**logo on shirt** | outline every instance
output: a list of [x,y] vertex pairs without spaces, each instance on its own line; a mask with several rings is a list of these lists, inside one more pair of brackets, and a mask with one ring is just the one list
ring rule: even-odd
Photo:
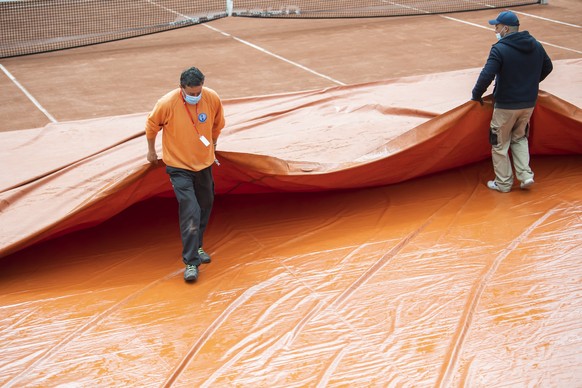
[[207,115],[204,113],[200,113],[198,116],[198,120],[202,123],[204,123],[207,119]]

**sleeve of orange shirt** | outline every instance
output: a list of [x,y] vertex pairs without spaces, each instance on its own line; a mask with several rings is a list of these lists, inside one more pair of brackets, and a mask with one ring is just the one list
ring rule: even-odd
[[168,99],[164,96],[157,102],[154,108],[147,117],[145,130],[147,139],[154,139],[157,135],[160,130],[167,124],[168,110],[168,104],[164,102]]

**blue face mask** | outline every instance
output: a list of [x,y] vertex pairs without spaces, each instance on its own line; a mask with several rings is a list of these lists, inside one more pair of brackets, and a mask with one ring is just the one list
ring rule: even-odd
[[198,96],[191,96],[184,93],[184,98],[187,103],[192,105],[196,105],[201,99],[202,95],[202,91]]

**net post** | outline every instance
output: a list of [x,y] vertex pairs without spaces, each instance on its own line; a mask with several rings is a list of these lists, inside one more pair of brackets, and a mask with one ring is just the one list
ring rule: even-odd
[[226,9],[227,15],[228,17],[232,16],[233,8],[233,0],[226,0]]

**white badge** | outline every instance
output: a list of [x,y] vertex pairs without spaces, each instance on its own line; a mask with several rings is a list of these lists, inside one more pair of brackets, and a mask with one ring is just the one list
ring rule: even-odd
[[207,148],[210,144],[210,142],[206,139],[204,135],[202,135],[200,136],[200,140]]

